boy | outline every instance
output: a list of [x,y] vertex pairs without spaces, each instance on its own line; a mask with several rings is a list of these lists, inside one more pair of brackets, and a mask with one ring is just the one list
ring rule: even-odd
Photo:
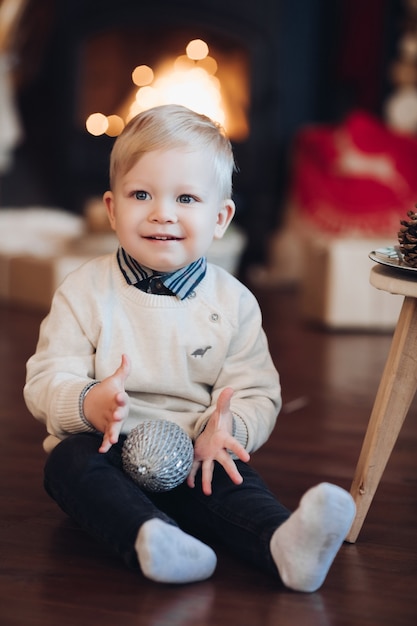
[[[42,323],[36,354],[28,361],[25,397],[30,412],[46,425],[49,435],[44,445],[49,454],[45,469],[45,488],[58,505],[92,535],[116,551],[132,567],[140,568],[146,578],[165,583],[186,583],[210,578],[216,566],[216,555],[207,543],[212,539],[224,542],[236,555],[274,575],[291,589],[308,592],[319,589],[354,517],[354,503],[348,492],[324,482],[308,491],[292,516],[274,497],[248,463],[250,454],[268,440],[281,405],[279,378],[270,356],[257,302],[247,288],[223,270],[206,262],[205,255],[213,238],[222,238],[235,213],[231,185],[234,164],[231,146],[223,131],[206,117],[179,106],[167,105],[146,111],[133,119],[114,143],[110,166],[110,190],[104,194],[104,204],[120,245],[116,253],[89,262],[68,277],[55,294],[49,315]],[[194,440],[194,462],[186,482],[167,493],[149,493],[138,487],[122,470],[121,451],[127,433],[143,419],[167,419],[178,423]]]

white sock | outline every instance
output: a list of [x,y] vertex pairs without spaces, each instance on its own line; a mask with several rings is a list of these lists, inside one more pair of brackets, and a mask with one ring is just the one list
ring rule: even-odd
[[142,525],[139,531],[135,546],[141,570],[146,577],[157,582],[170,583],[186,583],[204,580],[212,575],[215,569],[217,561],[216,555],[212,549],[192,536],[187,534],[177,527],[169,524],[157,518],[153,518]]
[[317,590],[322,584],[333,561],[351,526],[355,513],[355,504],[350,494],[338,486],[327,483],[321,483],[306,492],[302,498],[299,507],[273,534],[270,545],[272,555],[282,580],[287,587],[297,591],[312,592]]

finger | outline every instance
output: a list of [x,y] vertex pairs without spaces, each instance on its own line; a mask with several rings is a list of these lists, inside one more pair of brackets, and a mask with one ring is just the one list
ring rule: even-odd
[[121,361],[121,362],[114,374],[114,376],[119,377],[123,384],[124,383],[129,375],[131,370],[131,364],[130,357],[126,354],[122,354]]
[[122,426],[123,422],[123,418],[118,418],[120,419],[114,420],[116,421],[111,422],[107,430],[108,430],[109,438],[112,443],[116,443],[118,440]]
[[200,466],[200,462],[195,460],[194,460],[189,474],[187,478],[187,484],[190,488],[194,488],[195,486],[195,477],[198,470]]
[[122,354],[122,361],[121,365],[123,368],[125,375],[126,379],[129,374],[130,374],[131,368],[131,362],[130,358],[126,353]]
[[226,449],[234,453],[241,461],[246,462],[250,461],[250,456],[246,449],[232,436],[227,443]]
[[112,445],[118,442],[120,432],[122,423],[122,421],[118,422],[112,422],[106,429],[104,433],[102,444],[99,450],[101,452],[106,452],[110,449]]
[[226,413],[230,411],[230,405],[231,399],[234,393],[233,389],[227,386],[220,394],[218,398],[216,407],[220,414]]
[[120,423],[124,421],[125,417],[127,417],[126,411],[124,406],[117,409],[115,410],[113,414],[113,423],[119,424]]
[[118,407],[123,407],[127,406],[129,402],[129,398],[126,392],[120,392],[115,395],[115,401]]
[[243,462],[248,463],[250,460],[250,454],[242,447],[240,451],[239,450],[235,451],[236,456]]
[[205,461],[202,465],[202,490],[204,494],[208,496],[212,494],[212,479],[213,475],[214,465],[213,461]]
[[113,437],[106,434],[105,434],[102,441],[101,445],[98,451],[101,453],[105,453],[109,451],[113,444],[117,443],[118,439],[118,436],[116,439]]
[[219,461],[230,478],[234,484],[240,484],[243,482],[243,478],[237,468],[234,462],[226,452],[226,455],[223,459],[219,459]]
[[105,453],[112,447],[112,443],[111,443],[106,435],[104,435],[103,438],[101,445],[98,451],[101,453]]

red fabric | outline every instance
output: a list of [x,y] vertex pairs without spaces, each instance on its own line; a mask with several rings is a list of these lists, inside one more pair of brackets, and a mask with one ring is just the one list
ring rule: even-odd
[[353,111],[342,125],[308,127],[300,131],[295,141],[292,188],[292,196],[301,214],[319,229],[330,233],[349,234],[353,232],[368,235],[392,234],[396,236],[400,221],[417,202],[417,138],[403,135],[392,131],[376,118],[362,111]]

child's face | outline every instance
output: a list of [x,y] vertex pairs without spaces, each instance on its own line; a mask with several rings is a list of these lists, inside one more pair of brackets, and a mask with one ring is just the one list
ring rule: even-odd
[[234,214],[234,202],[220,198],[212,161],[205,150],[191,151],[180,149],[158,150],[147,153],[128,172],[117,179],[113,192],[105,192],[104,198],[110,222],[123,248],[142,265],[160,272],[172,272],[183,267],[205,255],[213,239],[222,237]]

